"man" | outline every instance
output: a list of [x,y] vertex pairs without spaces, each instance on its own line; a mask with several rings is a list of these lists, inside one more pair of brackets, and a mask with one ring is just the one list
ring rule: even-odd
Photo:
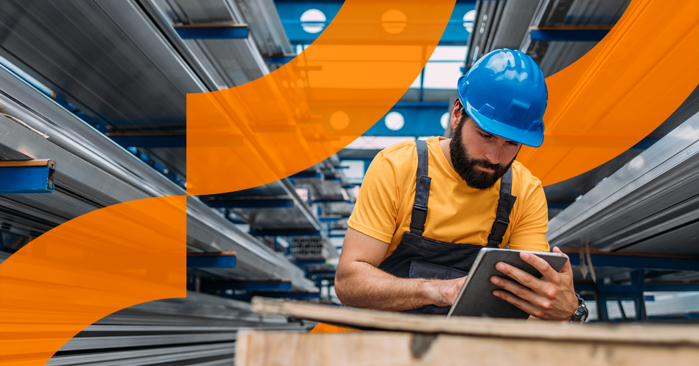
[[[446,314],[453,303],[479,250],[485,246],[534,251],[549,251],[546,235],[548,224],[547,204],[541,183],[520,163],[514,160],[523,144],[538,147],[543,141],[543,118],[548,96],[542,71],[532,59],[519,51],[497,50],[482,57],[458,83],[458,97],[450,120],[454,133],[452,140],[435,137],[423,141],[398,143],[380,152],[369,167],[352,214],[337,271],[335,286],[337,295],[344,305],[364,308],[432,314]],[[490,280],[505,291],[494,291],[494,295],[509,302],[537,318],[562,321],[580,320],[584,304],[574,291],[570,262],[558,273],[540,258],[523,253],[521,257],[544,275],[540,280],[505,263],[498,263],[495,268],[515,280],[494,277]]]

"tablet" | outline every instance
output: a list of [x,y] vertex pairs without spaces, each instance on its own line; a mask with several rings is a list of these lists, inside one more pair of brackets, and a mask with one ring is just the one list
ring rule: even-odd
[[[507,263],[524,271],[538,278],[542,276],[540,272],[532,266],[521,259],[520,253],[525,251],[494,248],[482,248],[469,272],[468,276],[447,317],[454,316],[478,316],[485,317],[525,319],[529,317],[527,313],[504,300],[493,295],[494,290],[506,291],[500,287],[493,284],[489,279],[493,276],[497,276],[512,279],[495,268],[496,263],[501,262]],[[528,252],[546,260],[554,270],[560,271],[568,259],[563,254],[546,252]]]

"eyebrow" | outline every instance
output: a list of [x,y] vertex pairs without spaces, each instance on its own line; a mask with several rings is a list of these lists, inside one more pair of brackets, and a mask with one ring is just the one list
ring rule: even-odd
[[[493,134],[485,131],[480,128],[480,127],[476,125],[476,128],[478,132],[488,135],[493,136],[497,136]],[[519,144],[519,142],[512,140],[507,140],[506,138],[506,142],[509,143],[515,143]]]

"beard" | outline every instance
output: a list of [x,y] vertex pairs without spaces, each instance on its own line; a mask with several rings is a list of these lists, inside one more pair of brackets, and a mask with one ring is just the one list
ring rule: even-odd
[[[466,147],[463,143],[462,136],[462,129],[465,121],[464,117],[457,127],[451,140],[449,148],[453,167],[457,173],[470,187],[483,190],[491,188],[507,171],[512,165],[514,158],[507,165],[493,164],[484,159],[475,159],[471,158]],[[478,166],[493,170],[493,172],[488,172],[477,169]]]

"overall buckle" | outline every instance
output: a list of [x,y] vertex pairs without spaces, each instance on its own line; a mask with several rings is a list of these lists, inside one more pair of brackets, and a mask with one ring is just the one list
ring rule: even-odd
[[504,225],[505,229],[509,224],[509,220],[505,218],[497,217],[494,225],[492,226],[490,234],[493,235],[500,225],[496,225],[499,224]]

